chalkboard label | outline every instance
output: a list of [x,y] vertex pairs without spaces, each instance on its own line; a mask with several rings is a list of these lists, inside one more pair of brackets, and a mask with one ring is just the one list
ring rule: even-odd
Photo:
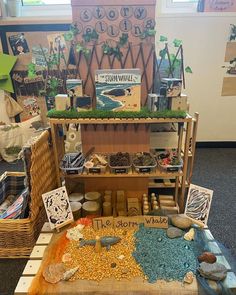
[[116,174],[120,174],[128,172],[127,171],[127,169],[125,168],[116,168],[115,171]]
[[96,168],[92,167],[94,168],[89,168],[89,173],[93,173],[100,174],[101,172],[101,168]]
[[67,170],[67,174],[71,175],[72,174],[78,174],[78,170]]
[[151,172],[151,168],[145,167],[143,168],[139,168],[139,172],[142,173],[150,173]]

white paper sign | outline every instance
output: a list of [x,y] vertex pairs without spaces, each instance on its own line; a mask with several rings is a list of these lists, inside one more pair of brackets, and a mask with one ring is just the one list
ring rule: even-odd
[[74,221],[72,212],[69,201],[68,195],[65,186],[46,193],[42,195],[43,200],[45,208],[50,225],[51,229],[61,228],[61,227]]
[[186,204],[185,209],[185,214],[190,217],[194,219],[202,221],[205,225],[207,225],[212,199],[213,194],[213,190],[208,189],[206,188],[191,184],[189,190]]

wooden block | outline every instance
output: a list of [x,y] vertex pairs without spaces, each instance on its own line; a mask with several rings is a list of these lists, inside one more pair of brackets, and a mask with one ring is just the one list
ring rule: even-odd
[[222,94],[220,95],[225,96],[236,96],[236,77],[224,77],[223,79]]
[[32,282],[34,278],[34,276],[29,276],[31,277],[27,276],[29,277],[22,277],[20,278],[16,287],[14,295],[15,293],[15,295],[19,295],[22,294],[20,295],[26,294],[24,295],[28,294],[28,290],[31,285]]
[[170,195],[159,195],[159,201],[166,200],[172,200],[173,201],[174,200],[174,196]]
[[186,95],[182,95],[179,97],[172,97],[171,100],[171,110],[181,110],[186,111],[188,106],[187,105],[187,97]]
[[23,275],[36,275],[40,267],[41,263],[42,260],[29,260],[27,263],[23,272]]
[[170,180],[171,179],[163,179],[163,182],[165,186],[171,186],[172,184]]
[[54,231],[50,228],[50,226],[49,222],[45,222],[41,230],[42,233],[46,233],[49,232],[50,233]]
[[225,56],[225,62],[229,62],[234,59],[236,54],[235,55],[236,51],[236,42],[227,42]]
[[219,255],[215,256],[217,257],[217,262],[222,264],[229,270],[231,270],[231,266],[230,265],[226,259],[223,255]]
[[160,206],[161,210],[163,210],[163,213],[167,215],[176,214],[180,213],[179,212],[179,208],[177,207]]
[[231,272],[228,272],[227,275],[226,279],[223,282],[224,287],[232,292],[232,294],[236,294],[236,277],[235,273]]
[[37,242],[36,240],[36,245],[48,245],[51,240],[51,239],[53,235],[52,233],[41,233],[39,236]]
[[216,255],[217,254],[221,254],[222,253],[219,247],[216,242],[210,241],[212,242],[208,242],[208,244],[210,252],[212,252]]
[[43,255],[45,250],[47,246],[39,245],[40,246],[35,246],[32,251],[30,257],[30,259],[38,259],[43,258]]
[[160,203],[161,208],[163,206],[171,207],[175,207],[176,204],[175,201],[169,200],[161,200]]

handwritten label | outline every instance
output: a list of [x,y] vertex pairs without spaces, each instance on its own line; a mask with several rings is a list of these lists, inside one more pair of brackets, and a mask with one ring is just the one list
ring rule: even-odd
[[127,169],[125,168],[116,168],[115,171],[116,174],[122,173],[126,173],[127,171]]
[[101,172],[101,168],[89,168],[89,173],[98,174],[102,173]]
[[93,221],[93,228],[96,230],[106,228],[128,229],[135,229],[139,227],[139,224],[143,223],[145,227],[160,228],[168,228],[168,217],[164,216],[142,216],[124,217],[122,216],[114,218],[112,216],[110,217],[102,217],[94,218]]
[[168,217],[162,216],[144,216],[144,225],[145,227],[162,228],[168,228]]
[[112,217],[102,217],[98,218],[94,218],[93,221],[93,228],[96,230],[106,228],[112,228],[113,226],[114,218]]
[[141,215],[140,217],[118,217],[114,219],[114,228],[122,229],[129,228],[137,228],[141,222],[142,223],[143,223],[143,219]]
[[150,168],[144,167],[146,168],[139,168],[139,172],[142,173],[150,173],[151,172],[151,168]]

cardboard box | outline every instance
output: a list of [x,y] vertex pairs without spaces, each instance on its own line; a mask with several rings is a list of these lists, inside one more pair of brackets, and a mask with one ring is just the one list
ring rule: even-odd
[[171,100],[171,107],[170,105],[171,110],[181,110],[186,111],[188,110],[188,106],[187,97],[186,95],[182,95],[178,97],[172,97]]
[[162,78],[161,81],[161,88],[166,88],[166,96],[169,97],[176,97],[181,95],[182,85],[182,81],[181,79],[171,78]]
[[99,70],[95,71],[96,97],[97,101],[96,104],[96,108],[102,110],[123,111],[140,111],[141,103],[141,71],[138,69],[117,69],[115,70]]

